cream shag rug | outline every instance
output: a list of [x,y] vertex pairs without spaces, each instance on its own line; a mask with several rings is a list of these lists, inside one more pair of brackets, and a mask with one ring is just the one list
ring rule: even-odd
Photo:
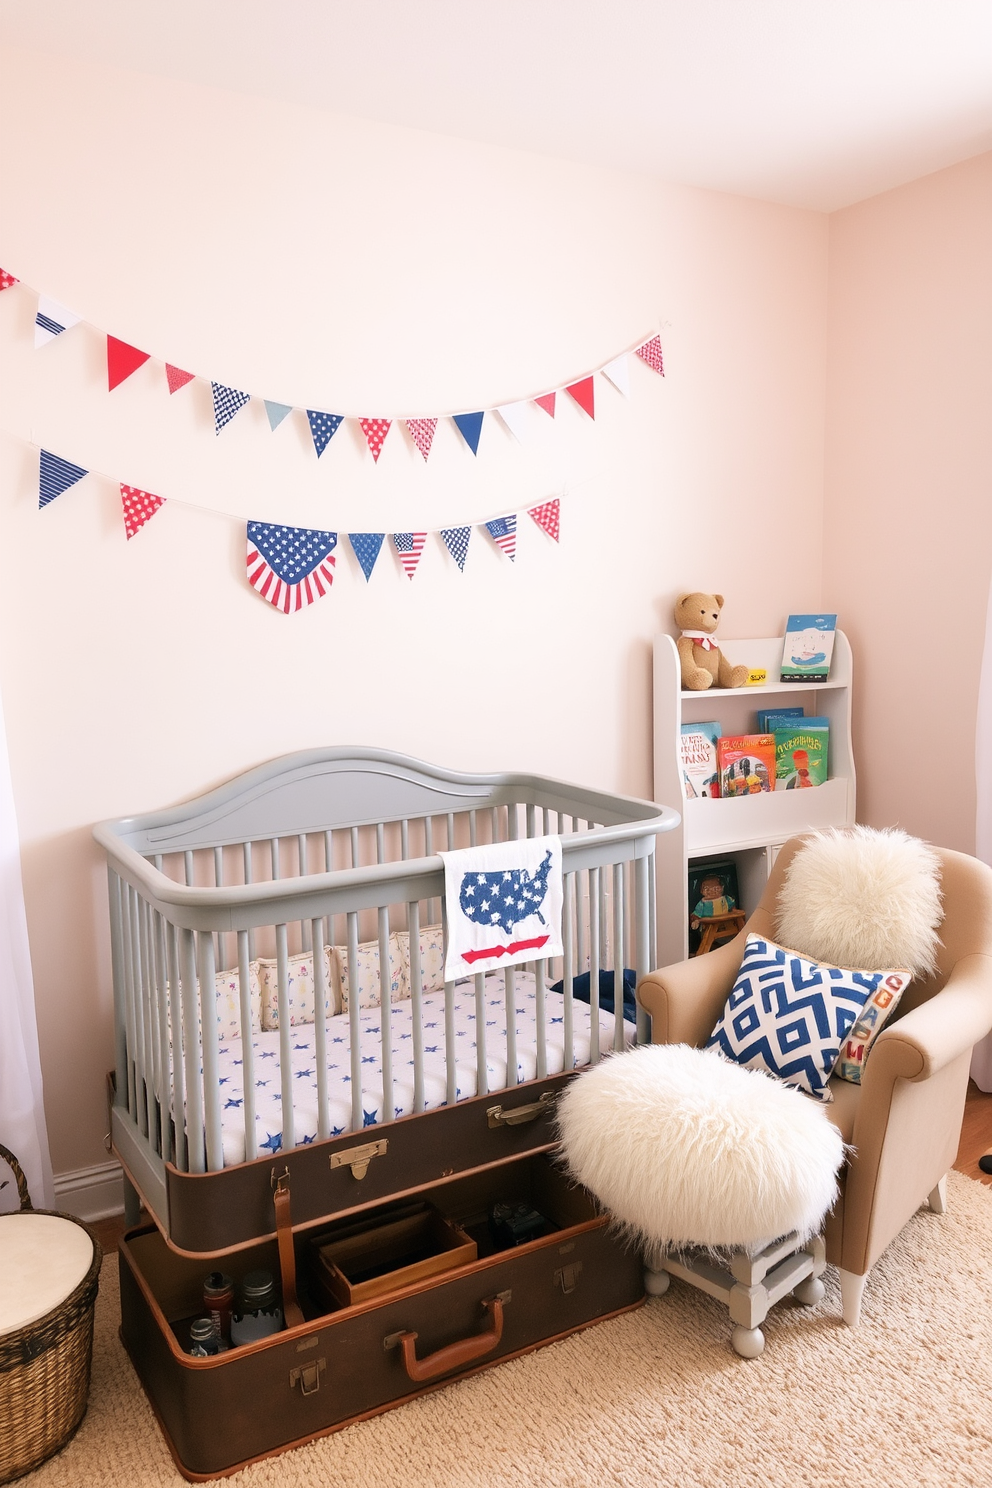
[[[730,1351],[727,1310],[679,1281],[643,1308],[309,1445],[253,1466],[224,1481],[247,1488],[566,1488],[745,1488],[990,1488],[992,1471],[992,1192],[974,1181],[952,1172],[945,1217],[921,1210],[872,1271],[860,1330],[841,1323],[835,1273],[827,1269],[827,1298],[813,1310],[782,1303],[768,1316],[764,1356],[747,1362]],[[89,1412],[73,1442],[24,1482],[32,1488],[155,1488],[182,1485],[117,1335],[116,1256],[110,1256],[103,1271]]]

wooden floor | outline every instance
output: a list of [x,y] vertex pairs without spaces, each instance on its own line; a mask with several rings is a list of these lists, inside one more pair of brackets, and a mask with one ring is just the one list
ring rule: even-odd
[[[985,1174],[978,1168],[978,1160],[987,1150],[992,1149],[992,1094],[982,1093],[970,1082],[963,1121],[961,1137],[955,1169],[992,1187],[992,1175]],[[96,1233],[105,1252],[115,1251],[124,1229],[123,1216],[115,1216],[95,1222],[91,1226]]]

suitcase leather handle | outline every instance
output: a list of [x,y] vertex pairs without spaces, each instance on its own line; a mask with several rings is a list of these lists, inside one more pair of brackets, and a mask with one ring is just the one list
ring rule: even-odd
[[405,1369],[410,1379],[415,1382],[423,1382],[465,1366],[495,1349],[501,1341],[503,1325],[503,1301],[497,1296],[483,1302],[491,1318],[491,1326],[481,1333],[457,1341],[421,1359],[416,1358],[417,1333],[410,1331],[400,1334],[398,1340]]
[[277,1177],[273,1169],[272,1177],[278,1248],[281,1275],[283,1315],[287,1328],[301,1325],[305,1320],[297,1299],[295,1254],[290,1209],[289,1174],[287,1169],[284,1174]]

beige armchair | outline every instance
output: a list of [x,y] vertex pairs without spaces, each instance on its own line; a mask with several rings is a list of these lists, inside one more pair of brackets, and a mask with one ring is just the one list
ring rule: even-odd
[[[872,1265],[926,1199],[938,1214],[944,1211],[946,1174],[956,1158],[973,1045],[992,1029],[992,869],[971,856],[936,848],[941,863],[943,912],[937,974],[911,982],[895,1015],[873,1044],[860,1087],[834,1078],[830,1083],[835,1100],[825,1110],[854,1150],[841,1174],[841,1193],[825,1227],[827,1261],[840,1269],[843,1317],[848,1324],[858,1324],[865,1281]],[[775,905],[787,865],[802,842],[797,837],[782,847],[759,904],[738,937],[708,954],[650,973],[638,986],[637,997],[652,1018],[652,1041],[702,1046],[713,1030],[739,970],[747,933],[753,932],[775,939]]]

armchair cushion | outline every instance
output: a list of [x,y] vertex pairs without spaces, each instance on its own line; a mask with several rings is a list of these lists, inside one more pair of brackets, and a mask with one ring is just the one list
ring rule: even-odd
[[846,969],[814,961],[754,933],[748,935],[739,973],[720,1018],[705,1046],[719,1049],[728,1058],[746,1067],[764,1069],[822,1101],[832,1099],[827,1083],[841,1052],[841,1047],[880,987],[890,992],[892,1006],[912,977],[908,971],[867,971]]

